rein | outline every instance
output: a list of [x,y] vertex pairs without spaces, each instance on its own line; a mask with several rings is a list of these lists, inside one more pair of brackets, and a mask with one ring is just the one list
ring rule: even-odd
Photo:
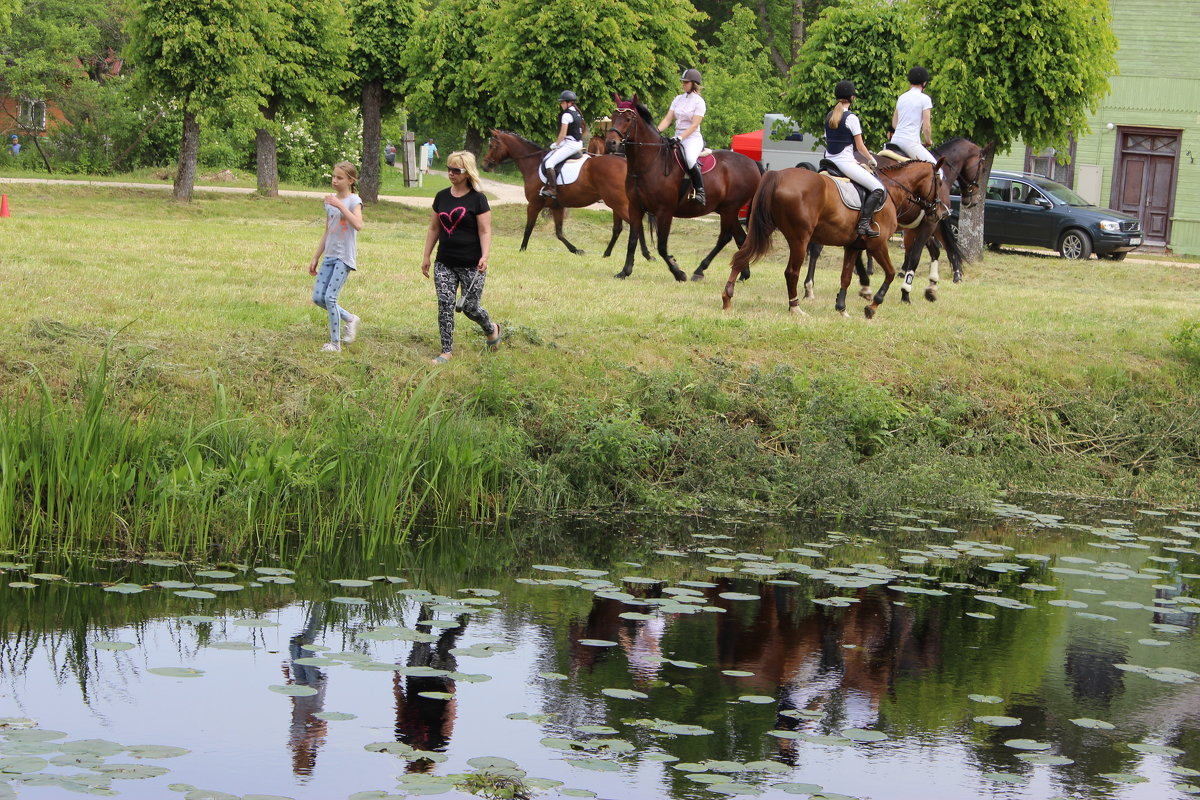
[[937,198],[938,177],[935,169],[933,175],[933,200],[929,200],[917,194],[907,186],[890,177],[883,171],[876,172],[876,176],[882,181],[902,190],[907,196],[905,200],[916,205],[926,214],[931,214],[937,210],[939,205]]
[[[624,134],[614,128],[610,128],[610,133],[614,133],[618,136],[621,146],[627,148],[630,142],[638,146],[667,148],[672,145],[671,141],[660,132],[656,132],[659,138],[659,142],[647,141],[639,141],[633,138],[633,131],[636,127],[640,118],[636,116],[628,134]],[[672,166],[669,156],[669,151],[664,151],[663,159],[663,176],[670,175]],[[620,108],[614,110],[614,114],[638,114],[634,109]],[[627,163],[627,167],[630,171],[629,174],[636,180],[639,176],[633,170],[633,162],[631,158]]]
[[[516,155],[511,152],[511,149],[505,144],[506,156],[498,160],[489,162],[485,161],[483,165],[486,169],[489,163],[494,166],[506,160],[510,159],[515,162],[524,159],[536,158],[543,159],[550,151],[547,149],[541,149],[537,152],[533,152]],[[496,142],[495,137],[492,137],[491,142]],[[534,143],[530,142],[531,146]],[[539,147],[535,144],[534,147]],[[489,152],[491,148],[489,145]]]

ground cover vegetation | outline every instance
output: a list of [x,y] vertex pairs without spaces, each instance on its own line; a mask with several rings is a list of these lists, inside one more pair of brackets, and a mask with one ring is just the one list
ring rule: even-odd
[[[318,200],[199,194],[186,206],[140,190],[21,185],[9,193],[16,214],[0,230],[0,244],[13,254],[0,345],[0,547],[115,542],[134,548],[242,547],[293,530],[331,539],[354,527],[391,539],[416,520],[609,506],[696,511],[876,510],[906,503],[979,505],[1003,489],[1059,491],[1170,503],[1192,503],[1200,486],[1200,323],[1192,307],[1200,272],[1177,264],[1077,264],[1005,251],[969,268],[967,283],[947,288],[936,305],[887,304],[875,323],[835,316],[832,254],[818,272],[819,299],[802,318],[785,312],[779,253],[766,259],[740,291],[738,311],[722,314],[714,284],[676,284],[659,262],[639,261],[631,280],[616,282],[600,253],[611,223],[605,212],[574,212],[567,226],[589,255],[573,258],[544,228],[518,253],[523,207],[495,206],[496,238],[485,305],[507,332],[501,352],[487,353],[472,326],[459,326],[455,358],[442,369],[428,366],[437,349],[433,290],[417,269],[428,212],[384,203],[371,207],[360,243],[360,266],[341,298],[364,321],[360,340],[338,355],[320,354],[324,316],[310,304],[306,264],[322,218]],[[716,234],[712,223],[697,219],[675,237],[677,258],[697,262]]]

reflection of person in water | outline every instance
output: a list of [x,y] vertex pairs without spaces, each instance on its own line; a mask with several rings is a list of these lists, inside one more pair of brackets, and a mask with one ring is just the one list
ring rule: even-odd
[[316,689],[317,693],[313,695],[292,697],[292,713],[290,722],[288,747],[292,751],[293,773],[298,776],[310,776],[314,768],[318,750],[324,744],[328,723],[313,715],[323,710],[327,678],[317,667],[294,663],[296,659],[313,656],[312,652],[304,650],[303,646],[312,643],[323,621],[324,603],[313,603],[309,608],[304,629],[289,640],[290,662],[282,666],[286,684],[306,686]]
[[[445,700],[420,696],[420,692],[440,692],[455,694],[455,680],[449,676],[404,676],[398,673],[393,678],[396,715],[395,739],[420,750],[443,751],[451,738],[456,712],[456,699]],[[462,615],[457,620],[460,626],[442,631],[436,642],[414,642],[406,662],[409,667],[426,667],[453,672],[457,670],[457,658],[450,652],[465,629],[468,616]],[[408,761],[406,772],[428,772],[434,763],[426,760]],[[430,619],[435,615],[425,606],[421,606],[419,619]],[[416,626],[420,632],[430,632],[429,626]]]

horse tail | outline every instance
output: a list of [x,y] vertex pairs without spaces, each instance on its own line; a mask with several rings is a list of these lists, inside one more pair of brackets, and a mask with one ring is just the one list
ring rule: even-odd
[[738,254],[745,253],[745,265],[753,263],[771,251],[771,235],[777,228],[772,212],[774,191],[780,175],[779,171],[768,171],[762,178],[752,200],[746,240]]
[[947,257],[956,275],[961,272],[962,254],[955,233],[955,229],[949,217],[943,217],[938,223],[939,229],[946,249]]

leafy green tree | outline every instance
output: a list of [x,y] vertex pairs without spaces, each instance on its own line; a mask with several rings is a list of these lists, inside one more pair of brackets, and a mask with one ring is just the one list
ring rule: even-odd
[[[1096,111],[1100,100],[1109,90],[1109,78],[1117,72],[1116,51],[1119,43],[1112,31],[1109,0],[916,0],[926,23],[914,53],[931,70],[935,106],[933,118],[935,130],[948,134],[965,136],[982,145],[994,144],[997,151],[1007,151],[1018,139],[1035,148],[1054,146],[1065,152],[1070,135],[1088,132],[1088,114]],[[982,203],[961,212],[960,237],[965,259],[976,260],[982,255]],[[991,171],[991,158],[987,159],[984,176]]]
[[785,79],[805,38],[807,28],[816,20],[822,10],[832,4],[836,0],[694,0],[693,5],[708,17],[696,25],[698,39],[705,46],[717,45],[719,28],[729,21],[736,8],[747,8],[753,12],[758,20],[757,36],[764,46],[779,78]]
[[173,197],[183,203],[191,200],[195,179],[201,117],[212,108],[246,119],[254,118],[263,102],[267,88],[263,81],[266,63],[261,41],[265,38],[269,25],[265,4],[254,0],[142,0],[130,28],[130,59],[136,67],[135,78],[150,95],[175,101],[183,108],[183,121]]
[[351,65],[358,78],[350,86],[361,103],[363,127],[362,166],[359,185],[359,193],[364,202],[377,203],[380,183],[382,118],[396,103],[406,78],[403,56],[409,33],[417,24],[422,12],[420,0],[354,0],[349,7],[354,48],[351,54]]
[[715,44],[703,50],[704,71],[703,92],[708,108],[703,127],[705,140],[710,146],[728,147],[734,134],[760,127],[765,112],[778,110],[784,82],[777,76],[766,48],[759,39],[757,33],[758,23],[754,12],[744,6],[735,6],[729,19],[718,31]]
[[491,94],[480,90],[484,77],[493,66],[482,50],[482,41],[498,6],[498,0],[443,0],[419,21],[407,42],[404,58],[407,81],[405,85],[405,102],[413,116],[433,126],[466,128],[466,147],[474,152],[480,152],[486,131],[495,124],[496,113]]
[[268,196],[278,195],[278,157],[277,138],[279,130],[276,120],[280,112],[325,109],[352,77],[348,67],[351,42],[348,16],[341,0],[275,0],[268,7],[269,31],[263,42],[266,58],[264,79],[267,84],[266,101],[261,109],[262,123],[256,129],[256,172],[259,191]]
[[[42,109],[59,105],[75,83],[87,78],[85,70],[80,67],[97,59],[104,38],[101,29],[103,22],[110,14],[109,5],[99,0],[88,0],[78,3],[67,0],[29,0],[12,19],[11,32],[0,46],[0,94],[6,94],[17,101],[7,112],[11,122],[35,148],[48,172],[52,172],[51,161],[39,142],[44,130]],[[22,114],[21,107],[37,109],[38,113]]]
[[864,140],[870,147],[882,145],[908,68],[908,53],[914,41],[916,27],[912,4],[903,0],[844,0],[841,4],[829,7],[809,29],[807,38],[799,52],[784,99],[784,110],[806,131],[819,134],[824,131],[824,119],[834,103],[834,87],[839,80],[848,79],[855,82],[857,97],[853,109],[862,121]]
[[580,97],[580,109],[587,117],[612,108],[612,92],[636,93],[648,100],[660,99],[676,88],[682,68],[694,65],[692,25],[701,18],[688,0],[631,0],[619,3],[584,3],[577,0],[501,0],[483,44],[483,51],[492,63],[483,73],[483,89],[494,97],[497,124],[543,140],[558,131],[554,123],[557,96],[563,89],[572,88]]

